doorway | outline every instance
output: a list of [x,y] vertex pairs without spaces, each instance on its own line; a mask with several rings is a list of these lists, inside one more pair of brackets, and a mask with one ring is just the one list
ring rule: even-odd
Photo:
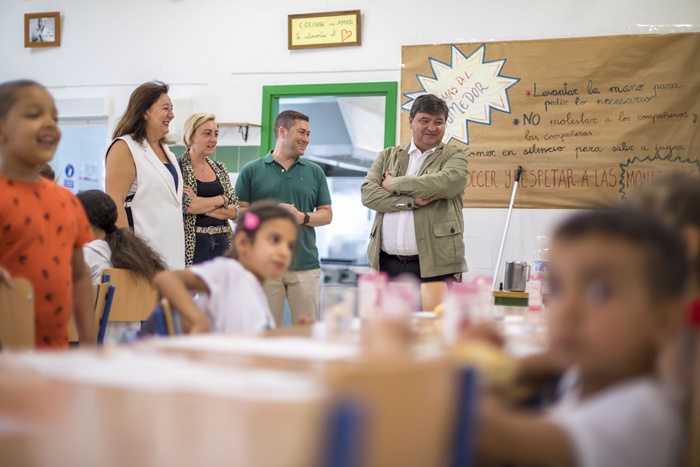
[[[345,124],[350,144],[360,149],[354,155],[364,156],[364,150],[382,149],[396,144],[397,112],[397,100],[398,84],[394,82],[374,82],[372,83],[358,83],[303,85],[263,86],[263,100],[260,157],[266,155],[275,144],[273,129],[275,118],[280,111],[293,106],[300,111],[295,107],[304,106],[306,111],[317,109],[330,113],[321,115],[319,119],[313,119],[311,123],[313,136],[315,126],[319,125],[329,129],[324,115],[335,117],[333,107],[339,111],[341,120],[335,119],[335,123]],[[381,148],[366,148],[364,143],[367,126],[363,129],[363,118],[384,126],[378,130],[381,137]],[[375,135],[378,129],[376,123],[368,133]],[[326,156],[339,156],[327,151]],[[376,144],[377,140],[372,137],[372,142]]]
[[304,157],[320,165],[326,175],[333,202],[334,218],[332,224],[316,229],[317,243],[322,264],[324,282],[332,281],[334,263],[346,266],[367,266],[366,250],[374,213],[362,205],[360,190],[362,182],[378,153],[383,149],[396,144],[398,83],[394,82],[263,86],[263,99],[260,156],[266,155],[275,145],[273,127],[276,116],[283,110],[296,110],[309,116],[311,135]]

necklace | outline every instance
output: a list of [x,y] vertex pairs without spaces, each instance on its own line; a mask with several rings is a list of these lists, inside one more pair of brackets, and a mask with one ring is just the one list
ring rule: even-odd
[[193,161],[192,165],[196,178],[203,181],[209,178],[209,174],[210,170],[209,165],[205,159],[203,163],[195,165]]
[[208,173],[209,173],[207,165],[203,165],[205,166],[198,167],[194,167],[194,171],[197,176],[201,179],[205,178]]

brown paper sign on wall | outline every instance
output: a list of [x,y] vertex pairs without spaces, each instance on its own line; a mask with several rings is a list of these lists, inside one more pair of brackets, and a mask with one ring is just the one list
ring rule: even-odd
[[680,170],[700,175],[700,33],[660,35],[636,35],[470,44],[406,46],[402,48],[403,66],[401,88],[404,96],[401,129],[402,142],[409,140],[408,113],[414,98],[427,92],[444,98],[450,110],[444,141],[464,148],[469,162],[469,178],[464,200],[467,207],[507,207],[512,188],[514,173],[519,164],[524,168],[515,207],[534,208],[576,208],[619,201],[631,190],[662,172]]

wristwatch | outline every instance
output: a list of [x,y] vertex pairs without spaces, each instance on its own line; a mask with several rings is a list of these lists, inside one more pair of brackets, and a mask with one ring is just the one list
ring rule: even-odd
[[303,225],[307,225],[308,224],[310,220],[310,216],[309,213],[304,213],[304,216]]

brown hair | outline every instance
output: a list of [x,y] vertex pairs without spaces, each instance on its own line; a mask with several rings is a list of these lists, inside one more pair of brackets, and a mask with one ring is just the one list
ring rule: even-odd
[[615,208],[586,211],[572,215],[556,228],[553,241],[575,241],[595,235],[618,239],[638,247],[644,256],[645,269],[647,282],[645,288],[653,301],[675,300],[683,297],[689,276],[689,266],[685,244],[680,234],[655,216],[642,210],[624,206]]
[[117,228],[115,224],[117,220],[117,206],[110,196],[99,190],[89,190],[79,193],[77,196],[84,208],[90,224],[106,232],[106,239],[111,251],[111,263],[114,268],[128,269],[137,275],[151,281],[157,272],[165,270],[166,266],[159,254],[149,247],[147,243],[127,228]]
[[40,175],[46,178],[51,181],[55,181],[56,180],[56,176],[54,171],[50,165],[48,164],[44,164],[40,166],[39,167],[39,175]]
[[[693,176],[682,172],[671,172],[657,177],[633,192],[628,200],[630,204],[639,207],[660,217],[670,225],[679,230],[687,226],[691,226],[700,230],[700,180],[697,175]],[[700,278],[700,255],[693,259],[692,266],[695,274]]]
[[[298,225],[294,215],[274,202],[268,201],[253,202],[246,211],[242,215],[237,218],[236,223],[235,235],[243,234],[247,236],[252,244],[255,240],[256,235],[259,229],[265,222],[276,219],[288,219],[294,226],[298,234]],[[225,256],[237,259],[237,253],[234,247],[227,252]]]
[[14,81],[10,81],[0,84],[0,120],[6,118],[10,110],[15,104],[17,101],[19,92],[26,87],[35,86],[46,89],[42,85],[35,81],[31,80],[16,80]]
[[279,129],[283,126],[287,131],[295,124],[296,120],[301,120],[309,122],[309,117],[306,115],[300,112],[292,110],[287,110],[280,113],[276,118],[273,129],[275,138],[277,138]]
[[[146,136],[146,122],[144,116],[146,112],[163,94],[167,94],[169,90],[169,86],[161,81],[153,81],[142,84],[133,91],[131,95],[125,112],[116,126],[114,130],[112,138],[115,139],[122,136],[129,135],[133,137],[138,143],[142,143]],[[170,144],[170,140],[165,136],[160,141],[161,144]]]

